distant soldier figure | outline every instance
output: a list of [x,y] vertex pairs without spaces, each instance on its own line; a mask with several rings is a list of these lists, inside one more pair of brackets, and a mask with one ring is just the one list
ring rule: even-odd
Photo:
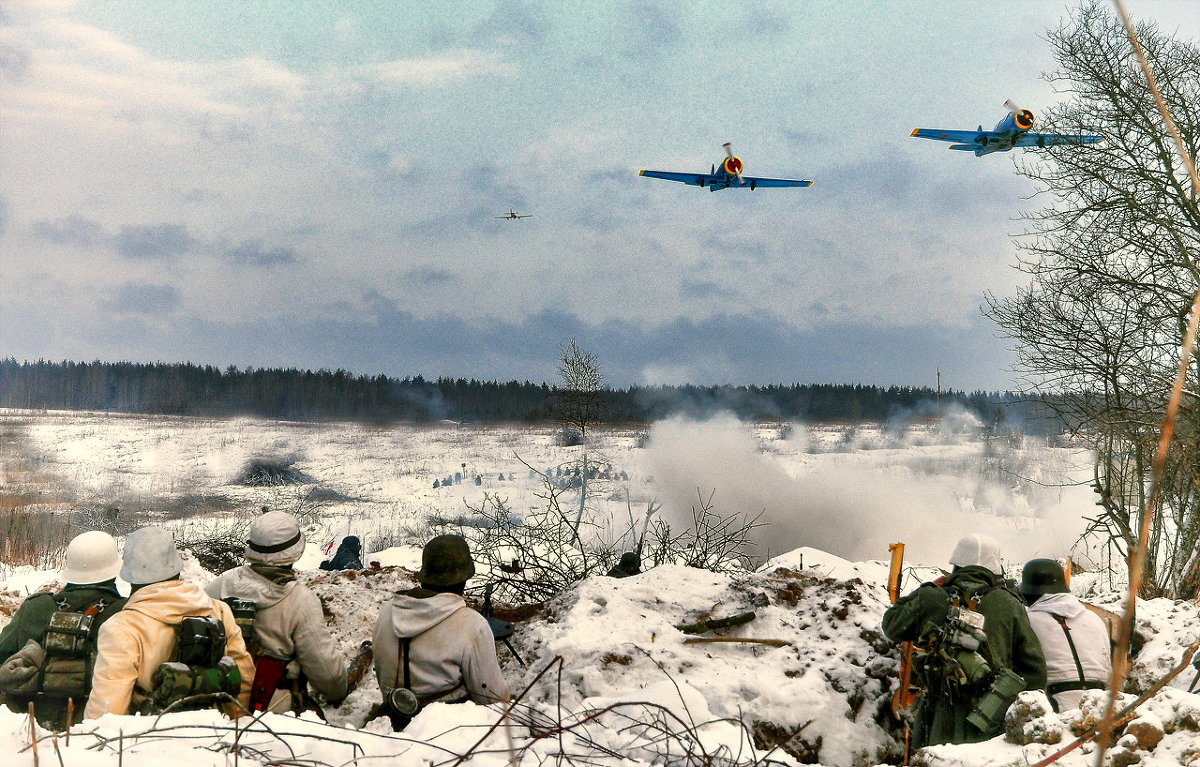
[[292,565],[304,553],[306,542],[294,515],[277,511],[259,516],[251,525],[244,555],[248,564],[230,570],[211,581],[205,589],[209,596],[223,601],[246,600],[253,604],[252,637],[246,641],[255,660],[255,681],[251,696],[251,710],[267,710],[278,713],[302,709],[304,701],[306,681],[330,703],[338,704],[347,694],[346,659],[340,651],[325,622],[320,599],[297,579]]
[[[182,679],[198,680],[198,675],[192,673],[192,658],[181,659],[185,647],[201,649],[203,655],[221,654],[220,662],[206,664],[206,680],[223,682],[232,679],[234,669],[241,681],[231,694],[247,707],[254,666],[229,605],[208,596],[198,584],[180,579],[183,564],[170,530],[153,526],[138,529],[127,537],[120,577],[131,584],[132,593],[122,610],[101,626],[91,694],[84,717],[92,720],[107,713],[124,714],[150,709],[170,680],[170,690],[182,691]],[[183,634],[183,627],[209,628],[204,634]],[[201,641],[204,635],[213,639],[205,649]],[[237,715],[234,707],[226,707],[228,714]],[[224,640],[215,648],[217,636]]]
[[1027,603],[1030,622],[1041,643],[1046,659],[1048,685],[1045,691],[1057,710],[1078,707],[1085,689],[1106,689],[1112,669],[1108,628],[1102,618],[1091,611],[1069,591],[1062,566],[1054,559],[1034,559],[1025,564],[1019,589]]
[[349,535],[343,539],[333,557],[320,563],[319,568],[323,570],[363,570],[363,565],[361,559],[362,544],[358,536]]
[[[81,720],[91,687],[91,673],[99,628],[122,609],[127,600],[118,593],[115,581],[122,565],[113,536],[100,531],[89,531],[76,536],[67,546],[62,576],[67,585],[59,592],[34,594],[24,601],[0,635],[0,659],[6,659],[0,667],[0,695],[12,710],[24,713],[32,701],[38,721],[50,729],[64,729]],[[68,708],[72,713],[73,722],[67,722]]]
[[1003,578],[998,543],[988,535],[974,534],[961,538],[948,561],[954,566],[950,575],[922,585],[884,612],[882,631],[894,642],[913,641],[928,651],[915,658],[913,667],[923,691],[917,703],[913,732],[915,747],[950,743],[970,743],[988,740],[1002,731],[1004,713],[1019,691],[1045,688],[1046,666],[1043,651],[1016,588]]
[[457,535],[444,535],[433,538],[423,549],[418,588],[400,592],[382,607],[373,635],[375,669],[385,706],[395,730],[403,729],[421,707],[431,702],[459,703],[469,701],[484,704],[508,699],[509,690],[498,665],[493,634],[486,618],[467,606],[462,596],[467,580],[474,575],[474,566],[466,539]]
[[615,578],[623,578],[641,574],[641,563],[640,556],[634,552],[624,552],[618,563],[608,571],[607,576]]

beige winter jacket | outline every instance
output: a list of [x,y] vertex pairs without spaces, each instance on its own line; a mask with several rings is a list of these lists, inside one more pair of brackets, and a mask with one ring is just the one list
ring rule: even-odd
[[467,607],[462,596],[449,593],[432,593],[419,588],[397,594],[382,608],[373,636],[374,664],[381,691],[385,697],[395,686],[403,686],[403,668],[400,662],[400,637],[410,637],[410,689],[425,703],[441,700],[452,702],[468,697],[475,703],[488,703],[506,699],[509,691],[498,664],[493,636],[486,620],[478,613]]
[[188,581],[171,580],[146,585],[131,595],[124,608],[105,623],[98,633],[96,661],[91,695],[85,710],[85,719],[97,718],[107,713],[126,714],[139,706],[152,686],[152,677],[158,666],[169,660],[175,648],[177,629],[184,617],[199,616],[216,618],[222,621],[227,634],[226,653],[238,666],[243,679],[239,699],[247,707],[255,667],[228,605],[209,597],[199,585]]
[[[283,583],[274,582],[245,565],[226,572],[209,583],[205,589],[209,596],[222,600],[233,597],[250,600],[256,604],[254,628],[263,653],[289,659],[288,678],[295,681],[302,672],[313,688],[329,701],[340,701],[347,694],[347,660],[338,647],[325,622],[320,601],[316,595],[303,584],[293,580]],[[287,689],[279,689],[272,699],[269,710],[277,714],[291,710],[291,697]]]

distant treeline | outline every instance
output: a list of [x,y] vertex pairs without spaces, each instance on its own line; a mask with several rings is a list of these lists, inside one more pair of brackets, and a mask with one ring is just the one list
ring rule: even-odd
[[[345,371],[216,367],[188,363],[22,362],[9,358],[0,360],[0,408],[72,409],[201,416],[246,415],[296,420],[423,421],[446,419],[473,421],[546,421],[555,418],[555,388],[545,383],[413,378],[355,375]],[[1031,431],[1046,428],[1044,406],[1012,393],[936,392],[929,388],[818,384],[756,386],[638,386],[601,392],[606,422],[646,422],[676,414],[702,415],[725,410],[747,420],[794,419],[809,421],[881,421],[935,414],[938,401],[943,408],[956,403],[978,415],[986,424],[1010,423]]]

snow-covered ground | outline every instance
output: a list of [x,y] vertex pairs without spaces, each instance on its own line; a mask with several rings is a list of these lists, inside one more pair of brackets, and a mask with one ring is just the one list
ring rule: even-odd
[[[661,506],[658,517],[678,527],[687,523],[702,496],[721,514],[760,515],[757,561],[806,545],[854,560],[883,559],[889,542],[906,540],[910,561],[941,563],[963,531],[985,531],[1004,541],[1009,559],[1075,554],[1077,561],[1099,555],[1077,544],[1081,516],[1093,508],[1085,453],[1010,434],[986,439],[968,414],[939,421],[847,427],[782,423],[746,425],[728,416],[701,422],[673,419],[642,428],[598,428],[590,436],[585,459],[602,474],[589,483],[588,509],[617,536],[641,519],[651,501]],[[0,410],[0,445],[8,468],[0,479],[10,491],[36,494],[51,508],[117,509],[120,516],[202,526],[232,513],[253,514],[262,506],[297,512],[315,522],[310,531],[313,542],[349,528],[372,552],[416,541],[431,520],[471,516],[487,493],[500,497],[517,516],[545,505],[543,473],[565,483],[557,473],[580,464],[586,448],[559,446],[559,430],[551,426],[469,426],[452,423],[389,427],[228,419]],[[237,479],[252,462],[286,464],[312,481],[278,486],[246,486]]]
[[[588,501],[589,515],[619,521],[656,501],[670,520],[685,520],[700,491],[723,513],[762,513],[760,567],[725,575],[669,564],[625,580],[589,577],[547,604],[525,609],[502,605],[500,615],[518,624],[511,649],[498,645],[502,668],[519,697],[510,713],[470,705],[429,707],[399,736],[381,720],[363,723],[379,692],[372,676],[321,724],[310,715],[232,724],[211,712],[175,714],[160,719],[110,717],[76,726],[69,744],[42,731],[38,758],[67,766],[173,763],[179,767],[233,764],[232,743],[239,743],[238,761],[324,765],[445,764],[495,765],[572,763],[593,765],[814,763],[842,767],[895,763],[901,750],[887,712],[898,657],[878,628],[886,607],[887,542],[905,540],[910,559],[904,591],[932,577],[962,533],[982,529],[1000,538],[1012,566],[1033,555],[1089,557],[1095,553],[1073,544],[1092,499],[1076,482],[1086,475],[1086,455],[1015,436],[984,440],[968,419],[890,429],[739,424],[729,418],[701,423],[669,421],[641,430],[596,430],[587,458],[609,469],[603,495]],[[517,515],[539,503],[543,480],[529,474],[578,462],[582,448],[557,446],[557,430],[547,427],[464,428],[454,425],[395,427],[2,411],[4,493],[47,511],[114,507],[177,526],[222,519],[256,513],[260,506],[313,512],[303,578],[322,598],[333,633],[348,656],[369,634],[380,603],[411,581],[429,519],[466,514],[488,493],[500,493]],[[1149,705],[1116,751],[1121,763],[1157,767],[1195,762],[1200,754],[1200,697],[1185,692],[1194,674],[1190,669]],[[1089,714],[1085,711],[1014,721],[1012,740],[926,750],[920,759],[938,767],[1031,764],[1070,740]],[[1179,661],[1183,648],[1200,637],[1200,615],[1194,605],[1153,599],[1138,605],[1138,626],[1144,643],[1131,676],[1131,689],[1140,692]],[[349,523],[380,565],[357,574],[317,571],[318,545]],[[0,574],[0,624],[25,595],[58,580],[54,570],[7,565]],[[233,482],[252,458],[290,462],[310,483],[258,488]],[[30,762],[28,722],[21,716],[0,709],[0,753],[23,765]],[[1123,596],[1102,577],[1077,578],[1075,588],[1096,603],[1119,611]],[[756,618],[735,628],[688,637],[676,625],[752,612]],[[1093,763],[1090,745],[1058,762],[1073,767]],[[185,576],[201,581],[212,576],[191,559]],[[467,482],[440,486],[466,463]],[[755,641],[688,642],[719,638]]]

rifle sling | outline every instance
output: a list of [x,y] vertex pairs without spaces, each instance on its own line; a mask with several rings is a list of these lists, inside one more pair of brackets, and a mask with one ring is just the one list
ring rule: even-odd
[[1052,617],[1057,621],[1064,633],[1076,668],[1079,684],[1086,684],[1086,679],[1080,658],[1069,627],[1067,623],[1067,619],[1063,616],[1051,613]]

